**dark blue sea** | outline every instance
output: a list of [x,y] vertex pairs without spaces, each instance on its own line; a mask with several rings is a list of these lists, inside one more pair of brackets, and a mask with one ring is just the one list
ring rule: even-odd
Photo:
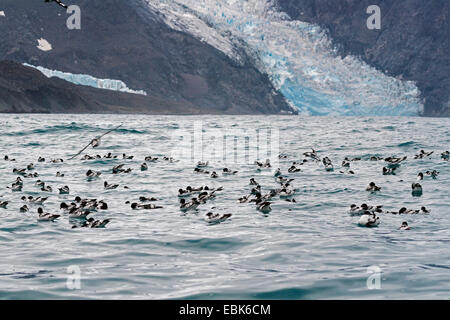
[[[441,159],[441,153],[450,149],[449,119],[410,117],[199,116],[103,115],[23,115],[3,114],[0,119],[0,201],[9,201],[7,208],[0,208],[0,299],[450,299],[450,162]],[[263,194],[279,186],[273,173],[279,167],[283,176],[292,179],[295,203],[274,196],[269,214],[258,212],[253,203],[237,203],[239,198],[250,193],[249,179],[253,178],[260,184]],[[105,228],[71,228],[81,222],[68,218],[59,208],[61,201],[71,202],[76,196],[106,200],[109,208],[91,214],[96,219],[111,219]],[[397,215],[380,212],[378,227],[369,228],[358,226],[359,217],[348,215],[349,205],[383,205],[383,211],[397,211],[402,207],[417,209],[424,206],[432,211],[428,214]],[[178,188],[206,186],[213,188],[223,186],[223,190],[196,211],[180,212]],[[62,215],[54,222],[38,222],[37,206],[30,205],[30,212],[19,212],[23,195],[50,197],[43,205],[43,211]],[[322,159],[325,155],[333,161],[334,171],[328,173],[321,162],[309,161],[297,166],[302,170],[293,174],[287,171],[293,162],[301,163],[312,147]],[[18,178],[13,169],[27,168],[32,162],[39,177],[25,178],[22,192],[12,192],[8,187]],[[394,175],[382,175],[385,160],[371,161],[372,157],[408,156]],[[137,202],[140,196],[155,197],[161,210],[132,210],[126,201]],[[435,179],[425,175],[422,196],[412,196],[411,187],[419,172],[439,171]],[[100,146],[94,149],[90,147],[73,160],[67,160],[97,136],[121,124],[120,128],[103,137]],[[211,224],[203,219],[209,211],[233,215],[223,223]],[[205,170],[218,172],[219,178],[193,172],[199,160],[210,161]],[[270,159],[273,167],[259,171],[253,161]],[[84,174],[89,169],[103,172],[98,179],[89,182]],[[53,192],[43,192],[34,184],[38,178],[53,188]],[[132,169],[131,173],[112,174],[112,168],[120,164]],[[146,156],[159,157],[155,162],[148,162],[148,171],[139,170]],[[366,192],[366,186],[372,181],[382,188],[378,193]],[[103,181],[120,185],[116,190],[104,190]],[[413,159],[421,150],[434,153],[422,159]],[[59,195],[58,188],[66,185],[70,187],[69,195]],[[223,167],[238,171],[235,175],[222,175]],[[352,161],[349,169],[340,165],[346,156]],[[412,230],[398,230],[403,221],[407,221]],[[109,160],[102,156],[110,152],[118,158]],[[81,160],[86,154],[102,159]],[[52,164],[51,159],[60,158],[65,162]],[[17,161],[4,161],[5,154]],[[164,156],[173,157],[173,161],[163,160]],[[135,158],[123,159],[123,153]],[[59,170],[65,177],[55,177]],[[46,162],[37,162],[41,155]]]

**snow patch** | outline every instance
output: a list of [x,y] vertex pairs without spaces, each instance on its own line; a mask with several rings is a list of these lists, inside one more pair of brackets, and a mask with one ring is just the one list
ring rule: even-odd
[[39,38],[41,39],[37,39],[38,43],[38,44],[37,48],[42,51],[48,51],[52,50],[52,47],[50,43],[45,39],[43,38]]

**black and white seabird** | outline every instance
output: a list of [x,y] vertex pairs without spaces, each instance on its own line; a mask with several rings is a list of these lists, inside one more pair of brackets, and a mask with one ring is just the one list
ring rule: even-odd
[[62,0],[45,0],[45,2],[55,2],[62,7],[67,9],[69,7],[60,1]]

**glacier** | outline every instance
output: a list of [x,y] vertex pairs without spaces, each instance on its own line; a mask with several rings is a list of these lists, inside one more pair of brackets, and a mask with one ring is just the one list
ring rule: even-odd
[[424,108],[419,89],[414,82],[394,78],[368,65],[358,58],[352,56],[340,57],[325,30],[315,25],[292,19],[277,9],[276,1],[272,0],[142,0],[147,3],[148,9],[162,17],[167,25],[175,30],[186,32],[216,48],[238,63],[244,63],[245,59],[242,52],[252,59],[252,63],[263,73],[268,75],[275,88],[283,94],[290,105],[304,115],[360,115],[369,116],[374,115],[411,116],[420,115]]
[[42,73],[49,78],[56,77],[75,84],[80,85],[88,86],[101,89],[104,89],[142,95],[147,95],[146,91],[140,90],[133,90],[127,87],[127,86],[124,82],[120,80],[106,79],[99,79],[94,77],[90,75],[82,74],[74,74],[60,71],[56,70],[52,70],[41,66],[36,66],[26,63],[23,64],[23,65],[34,68],[38,70]]

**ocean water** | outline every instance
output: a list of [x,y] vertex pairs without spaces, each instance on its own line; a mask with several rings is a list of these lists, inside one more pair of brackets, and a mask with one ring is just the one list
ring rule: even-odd
[[[0,119],[0,201],[11,201],[6,210],[0,208],[0,299],[358,299],[450,299],[450,188],[450,163],[440,159],[440,153],[450,149],[449,119],[410,117],[385,117],[208,116],[66,115],[3,115]],[[258,212],[253,204],[239,204],[236,199],[250,192],[249,179],[254,177],[266,192],[278,186],[271,172],[257,172],[253,159],[225,164],[239,173],[214,179],[205,174],[193,174],[194,162],[185,160],[170,164],[161,157],[190,147],[174,139],[185,128],[193,127],[201,123],[203,132],[230,130],[235,133],[270,127],[272,132],[279,133],[279,152],[288,155],[277,164],[285,175],[294,179],[296,204],[277,198],[272,199],[272,212],[266,215]],[[44,206],[46,212],[59,213],[59,203],[76,197],[105,199],[110,209],[92,214],[97,219],[112,219],[105,229],[70,228],[75,222],[63,215],[53,223],[37,221],[36,206],[27,213],[19,213],[22,195],[51,196]],[[398,211],[402,206],[416,210],[423,205],[432,210],[430,215],[400,215],[380,214],[381,224],[374,229],[357,226],[358,218],[347,213],[350,204],[363,202]],[[224,190],[195,213],[184,214],[179,210],[177,190],[189,186],[223,186]],[[103,138],[100,148],[85,150],[87,154],[125,153],[136,157],[129,160],[67,160],[94,137],[122,123],[122,127]],[[288,174],[287,169],[293,161],[301,161],[312,147],[322,156],[328,156],[336,166],[334,172],[326,172],[321,163],[309,162],[301,166],[302,172]],[[23,192],[11,192],[7,187],[16,179],[12,168],[23,168],[32,161],[40,178],[25,178]],[[368,161],[373,156],[409,156],[395,176],[382,176],[381,171],[385,161]],[[139,196],[157,197],[163,209],[135,212],[124,202],[137,200]],[[411,196],[411,185],[418,171],[439,170],[437,179],[426,178],[421,183],[424,190],[422,197]],[[213,205],[213,212],[233,213],[232,219],[211,226],[203,218]],[[43,193],[33,184],[38,179],[43,180],[55,190],[64,185],[70,185],[71,194]],[[350,164],[355,175],[341,173],[340,165],[345,156],[363,158]],[[129,174],[112,175],[110,168],[121,163],[134,170]],[[90,168],[103,172],[99,180],[88,182],[83,174]],[[146,155],[159,156],[159,162],[149,163],[149,171],[139,171]],[[70,287],[71,270],[80,270],[80,289]],[[376,194],[366,193],[365,188],[372,180],[383,189]],[[422,149],[435,152],[430,158],[418,160],[412,158]],[[103,180],[121,185],[117,190],[104,191]],[[379,276],[379,288],[367,286],[369,276],[375,277]],[[226,165],[218,160],[207,169],[219,171]],[[408,232],[397,229],[406,220],[412,228]],[[217,142],[206,144],[206,154],[217,146]],[[54,158],[64,158],[64,163],[55,164],[48,162]],[[15,158],[16,162],[3,161],[5,154]],[[47,158],[45,163],[36,162],[39,155]],[[66,175],[61,178],[54,176],[58,170]],[[380,274],[370,274],[367,270],[378,270]]]

